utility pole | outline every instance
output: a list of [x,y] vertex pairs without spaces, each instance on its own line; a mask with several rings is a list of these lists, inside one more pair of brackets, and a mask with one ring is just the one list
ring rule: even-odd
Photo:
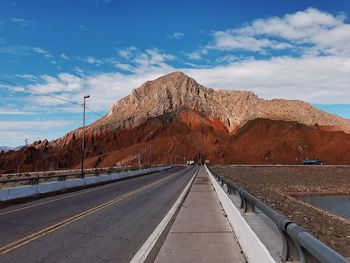
[[151,138],[151,137],[153,133],[152,130],[149,134],[149,165],[151,168],[152,164],[152,158],[151,160],[152,153]]
[[25,147],[29,146],[28,145],[28,139],[25,139]]
[[84,178],[84,167],[85,149],[85,121],[86,103],[86,99],[90,97],[91,96],[87,95],[82,98],[84,98],[83,109],[83,119],[82,136],[82,141],[81,158],[81,178]]

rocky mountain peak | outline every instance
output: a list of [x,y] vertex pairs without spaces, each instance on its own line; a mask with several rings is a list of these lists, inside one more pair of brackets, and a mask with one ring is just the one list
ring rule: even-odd
[[154,95],[162,97],[168,97],[169,99],[180,96],[184,98],[186,96],[192,94],[193,96],[198,95],[202,92],[206,92],[204,87],[200,85],[193,79],[189,77],[182,72],[173,72],[158,78],[152,81],[148,81],[146,82],[138,88],[133,90],[131,94],[131,99],[141,100],[142,96],[147,95]]
[[92,128],[98,128],[102,126],[114,125],[112,127],[129,128],[138,126],[148,118],[172,112],[176,112],[186,110],[193,110],[213,119],[219,119],[226,127],[231,132],[244,125],[247,121],[259,118],[263,118],[277,120],[296,121],[310,126],[317,123],[321,126],[331,126],[338,130],[350,131],[350,121],[328,113],[321,111],[302,101],[277,99],[271,100],[265,100],[260,98],[251,91],[219,90],[204,87],[193,79],[182,72],[173,72],[151,81],[147,81],[138,88],[133,90],[130,95],[116,102],[106,116],[91,125]]

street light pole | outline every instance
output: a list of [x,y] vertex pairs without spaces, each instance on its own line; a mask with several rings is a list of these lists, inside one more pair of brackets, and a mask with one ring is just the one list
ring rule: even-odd
[[151,157],[152,153],[151,138],[152,135],[153,133],[154,132],[150,132],[149,137],[149,165],[151,168],[152,162]]
[[83,109],[83,119],[82,136],[82,141],[81,158],[81,178],[84,178],[84,167],[85,149],[85,121],[86,103],[86,99],[90,97],[89,95],[82,97],[84,98]]

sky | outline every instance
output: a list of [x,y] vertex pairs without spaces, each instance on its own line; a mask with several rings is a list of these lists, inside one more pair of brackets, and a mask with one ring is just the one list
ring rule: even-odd
[[[82,125],[82,101],[84,95],[90,95],[88,101],[87,123],[91,122],[106,114],[113,104],[146,81],[174,71],[182,71],[205,86],[216,89],[250,90],[265,99],[279,98],[303,100],[322,110],[350,119],[350,1],[346,0],[292,0],[197,1],[191,0],[182,1],[62,0],[11,0],[1,0],[0,5],[0,79],[12,84],[0,84],[0,146],[22,146],[26,138],[30,142],[45,139],[53,140]],[[67,101],[40,95],[36,91],[49,94]]]

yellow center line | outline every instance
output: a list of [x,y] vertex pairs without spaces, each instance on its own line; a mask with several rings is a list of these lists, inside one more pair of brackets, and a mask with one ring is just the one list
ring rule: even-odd
[[0,248],[0,255],[7,253],[13,250],[29,243],[39,238],[55,231],[65,226],[97,212],[105,208],[121,201],[127,198],[145,190],[169,178],[170,177],[168,177],[161,179],[142,187],[123,195],[115,198],[111,200],[97,206],[89,209],[74,216],[67,218],[60,222],[46,228],[14,242],[4,246]]

